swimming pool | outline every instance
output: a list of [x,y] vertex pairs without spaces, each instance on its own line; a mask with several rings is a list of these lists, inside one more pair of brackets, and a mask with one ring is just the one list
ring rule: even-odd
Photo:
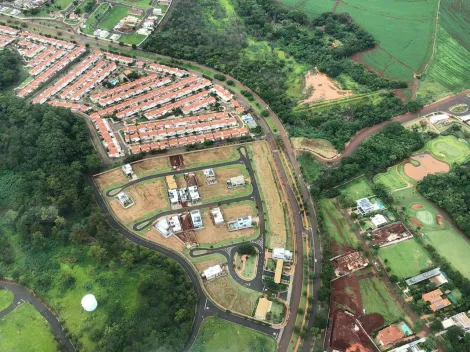
[[400,327],[402,331],[403,331],[406,336],[408,336],[412,335],[412,332],[408,326],[404,323],[402,323]]

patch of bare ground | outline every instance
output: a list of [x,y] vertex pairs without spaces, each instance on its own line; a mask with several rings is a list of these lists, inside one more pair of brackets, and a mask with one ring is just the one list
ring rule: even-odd
[[228,190],[226,182],[229,178],[238,176],[242,174],[242,170],[238,167],[229,167],[231,168],[218,169],[214,169],[215,175],[216,173],[217,182],[216,184],[208,185],[205,177],[203,171],[196,172],[197,181],[198,181],[200,195],[202,200],[209,200],[213,198],[227,197],[233,194],[239,193],[240,189],[246,189],[244,187],[229,189]]
[[183,253],[184,247],[183,243],[177,238],[175,236],[171,236],[167,238],[165,238],[154,228],[152,227],[142,235],[143,237],[148,239],[152,241],[153,242],[160,244],[177,251]]
[[150,158],[135,162],[132,166],[136,175],[141,177],[149,174],[153,172],[163,172],[167,171],[171,169],[171,167],[168,156],[157,156],[159,157]]
[[214,266],[218,264],[222,264],[226,263],[226,262],[225,258],[221,257],[222,258],[215,258],[202,261],[195,263],[194,264],[197,270],[201,272],[208,268],[209,267]]
[[103,190],[109,186],[113,185],[114,184],[123,184],[129,181],[129,180],[124,174],[121,169],[122,168],[117,168],[103,173],[97,176],[95,176],[95,180],[100,190]]
[[122,207],[116,198],[108,198],[109,203],[113,211],[121,222],[126,223],[131,222],[147,214],[152,211],[169,207],[166,186],[162,178],[155,181],[147,183],[139,183],[128,188],[124,191],[135,201],[134,205],[126,209]]
[[342,90],[337,82],[332,79],[325,74],[318,71],[312,72],[311,70],[306,73],[305,78],[305,90],[307,93],[308,97],[301,102],[303,103],[307,103],[319,101],[324,100],[330,100],[344,97],[352,95],[352,90]]
[[[219,226],[215,226],[212,221],[208,207],[202,211],[204,228],[194,232],[198,243],[208,244],[212,244],[223,241],[230,240],[243,239],[252,236],[255,232],[255,228],[244,229],[237,231],[229,231],[226,224]],[[239,205],[235,205],[223,207],[222,210],[223,215],[226,222],[244,216],[255,216],[253,209],[249,204],[241,204]]]
[[292,137],[291,140],[292,144],[295,149],[302,150],[310,151],[326,158],[332,158],[336,156],[338,152],[334,147],[328,140],[317,138],[311,138],[313,139],[302,137]]
[[435,158],[431,155],[427,153],[426,153],[410,157],[412,159],[419,162],[419,166],[415,166],[410,163],[406,163],[404,166],[404,171],[406,175],[412,179],[417,181],[421,181],[426,175],[444,172],[445,173],[449,172],[450,168],[449,164],[446,163]]
[[238,154],[236,148],[232,146],[227,147],[215,148],[194,152],[183,154],[185,166],[190,166],[196,164],[207,163],[211,162],[216,163],[220,163],[237,156]]
[[267,242],[269,248],[286,247],[287,232],[284,213],[284,207],[289,207],[281,197],[280,192],[280,185],[274,170],[274,162],[265,142],[250,144],[253,156],[253,165],[258,177],[259,186],[264,198],[264,207],[267,214],[266,222],[268,222],[267,231]]

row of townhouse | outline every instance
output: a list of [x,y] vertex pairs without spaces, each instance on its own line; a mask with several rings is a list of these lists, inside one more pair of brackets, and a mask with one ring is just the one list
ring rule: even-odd
[[52,65],[57,61],[68,53],[67,51],[60,49],[54,53],[55,54],[50,55],[48,59],[43,61],[38,65],[33,68],[30,72],[31,75],[36,76]]
[[59,92],[67,86],[84,72],[90,68],[101,56],[102,54],[98,52],[94,52],[86,58],[76,66],[60,79],[53,85],[46,89],[33,100],[33,103],[38,104],[42,104],[45,102],[52,96]]
[[172,148],[180,147],[184,147],[189,145],[200,144],[204,143],[206,141],[218,141],[227,139],[232,138],[238,138],[249,134],[248,128],[243,127],[241,128],[231,129],[212,133],[212,132],[207,133],[198,135],[179,138],[174,138],[167,140],[161,141],[157,141],[150,143],[131,145],[129,147],[130,152],[133,154],[138,154],[143,151],[143,152],[147,152],[151,150],[162,150]]
[[0,34],[0,48],[4,48],[15,40],[15,38],[11,37],[6,35]]
[[241,106],[239,102],[237,100],[233,99],[230,102],[233,108],[235,108],[235,111],[240,114],[244,113],[247,110],[242,106]]
[[233,128],[238,126],[238,121],[234,118],[226,121],[222,120],[219,121],[203,122],[192,125],[179,127],[165,127],[157,130],[145,131],[139,131],[131,134],[127,133],[124,134],[124,138],[127,143],[134,143],[155,141],[159,141],[175,137],[182,137],[191,134],[204,134],[228,128]]
[[59,40],[36,34],[27,32],[28,31],[23,31],[19,33],[20,36],[27,39],[31,41],[38,42],[44,44],[52,45],[57,47],[62,48],[69,50],[71,50],[76,46],[73,43],[61,40]]
[[193,81],[197,81],[197,78],[191,77],[179,81],[167,86],[162,88],[136,97],[132,99],[126,100],[123,102],[105,109],[99,110],[96,114],[101,117],[111,115],[116,112],[122,111],[130,107],[135,106],[141,103],[152,100],[154,98],[159,97],[167,93],[178,90],[183,88],[187,85],[192,83]]
[[61,107],[70,109],[72,111],[79,111],[84,113],[90,109],[90,107],[84,104],[73,103],[64,101],[54,100],[50,100],[52,101],[48,101],[48,104],[57,107]]
[[26,85],[23,89],[20,90],[18,94],[19,97],[25,97],[27,96],[36,90],[44,83],[54,76],[57,72],[61,70],[65,67],[72,62],[86,51],[85,47],[77,47],[58,62]]
[[211,105],[216,103],[216,99],[211,96],[204,99],[197,101],[196,101],[189,105],[183,106],[181,108],[183,113],[186,115],[193,113],[194,113]]
[[74,101],[78,101],[82,96],[95,87],[115,70],[117,69],[117,65],[113,62],[109,63],[103,60],[101,60],[96,64],[88,74],[84,76],[68,89],[67,89],[60,95],[63,99],[67,98]]
[[221,121],[219,120],[226,121],[234,118],[227,112],[217,112],[215,113],[211,113],[199,115],[190,116],[181,118],[177,118],[153,122],[145,122],[134,125],[127,126],[123,128],[123,133],[132,133],[144,131],[149,131],[158,130],[163,128],[178,127],[182,127],[194,125],[202,122]]
[[153,80],[145,84],[140,85],[130,90],[121,92],[104,99],[100,100],[99,103],[102,106],[107,106],[133,97],[134,96],[150,91],[154,89],[159,88],[172,82],[170,78],[166,77],[159,80],[155,76]]
[[128,91],[141,85],[143,85],[158,79],[158,76],[155,74],[151,74],[140,78],[122,85],[120,85],[114,88],[95,93],[90,96],[91,102],[98,103],[105,98],[107,98],[120,93]]
[[6,26],[0,25],[0,33],[4,35],[12,36],[14,37],[18,35],[19,32],[20,31],[13,28]]
[[107,119],[103,119],[99,117],[91,118],[94,124],[96,129],[103,139],[102,143],[105,147],[107,149],[107,153],[109,157],[116,158],[124,155],[124,154],[114,133],[110,127],[109,123]]
[[178,77],[182,77],[186,75],[189,75],[189,72],[181,69],[164,65],[155,63],[152,63],[147,65],[147,69],[153,71],[165,73],[170,75],[174,75]]
[[26,67],[34,67],[38,65],[48,58],[51,55],[57,51],[57,49],[53,46],[48,46],[44,51],[35,57],[27,63]]
[[108,52],[105,52],[104,54],[106,59],[110,60],[111,61],[118,62],[118,63],[127,65],[132,64],[135,60],[132,58],[120,55],[113,54]]
[[25,50],[20,49],[18,50],[21,55],[26,59],[31,59],[46,49],[46,47],[48,46],[35,44],[31,46],[26,48]]
[[219,85],[214,85],[212,89],[211,87],[211,92],[215,93],[219,98],[226,102],[228,102],[233,99],[233,94],[228,91],[221,86]]

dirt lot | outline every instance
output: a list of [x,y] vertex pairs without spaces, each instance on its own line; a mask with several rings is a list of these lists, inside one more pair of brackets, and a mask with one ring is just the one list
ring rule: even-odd
[[196,176],[198,181],[200,196],[205,201],[209,200],[213,198],[227,197],[233,194],[239,193],[242,190],[246,190],[247,186],[231,189],[227,189],[226,182],[229,178],[238,176],[242,174],[242,169],[239,167],[230,167],[232,168],[214,169],[217,180],[217,184],[208,185],[205,178],[203,171],[196,172]]
[[352,95],[352,91],[348,90],[342,90],[339,86],[339,84],[330,78],[325,74],[317,72],[308,71],[305,76],[305,85],[307,93],[311,93],[308,98],[302,101],[302,103],[306,103],[324,100],[328,100],[340,98]]
[[235,283],[231,282],[227,276],[224,276],[210,281],[205,284],[207,290],[213,299],[227,309],[247,315],[251,316],[255,308],[257,297],[258,299],[258,292],[246,289]]
[[257,173],[259,180],[262,180],[260,187],[264,197],[264,206],[268,217],[266,220],[268,221],[267,228],[267,244],[269,248],[286,247],[286,241],[287,233],[284,215],[284,206],[287,207],[287,204],[281,199],[279,187],[277,181],[275,179],[273,161],[271,156],[265,143],[254,143],[250,145],[252,151],[254,168]]
[[197,270],[201,272],[205,270],[209,267],[214,265],[226,263],[226,262],[225,258],[221,257],[223,258],[218,258],[210,259],[203,261],[202,261],[195,263],[194,264],[197,269]]
[[[205,208],[202,212],[204,227],[205,228],[195,231],[196,238],[199,243],[208,244],[212,244],[223,241],[247,238],[255,233],[255,228],[246,229],[230,232],[226,225],[216,227],[212,222],[208,208]],[[221,209],[226,222],[247,215],[255,216],[253,209],[249,204],[235,204],[237,205],[226,206]]]
[[426,175],[431,174],[442,172],[449,172],[450,166],[446,163],[438,160],[428,153],[417,155],[412,157],[412,159],[419,162],[420,164],[419,166],[415,166],[410,163],[406,163],[404,166],[404,171],[406,175],[412,179],[417,181],[421,181]]
[[143,183],[137,184],[126,189],[125,192],[134,200],[135,204],[127,209],[124,209],[115,198],[107,198],[112,209],[120,221],[124,223],[128,223],[136,220],[150,212],[169,207],[166,186],[163,179],[157,179],[150,183]]
[[330,142],[324,139],[316,138],[311,138],[313,139],[302,137],[292,137],[291,140],[292,144],[295,149],[306,150],[320,155],[326,158],[331,158],[335,157],[338,153],[337,151]]
[[112,170],[111,170],[101,174],[95,177],[95,180],[100,190],[103,190],[109,186],[114,184],[119,185],[119,184],[123,184],[129,181],[129,180],[124,174],[121,169],[122,168],[117,168]]
[[414,204],[413,206],[412,204],[412,209],[418,209],[423,208],[423,205],[421,204]]
[[174,236],[170,236],[169,238],[165,238],[156,230],[153,227],[142,235],[144,237],[156,243],[164,245],[172,249],[182,253],[184,249],[184,247],[183,243]]
[[232,158],[237,159],[238,153],[234,147],[229,146],[227,147],[215,148],[211,149],[183,154],[184,159],[185,167],[194,166],[195,164],[210,163],[220,163]]
[[333,315],[332,333],[331,334],[330,344],[332,348],[343,351],[345,350],[359,352],[372,352],[377,350],[364,332],[358,326],[358,325],[353,317],[341,311],[335,311]]
[[159,157],[150,158],[140,161],[133,163],[132,166],[136,175],[140,177],[154,173],[165,172],[171,170],[171,167],[168,156],[157,156]]

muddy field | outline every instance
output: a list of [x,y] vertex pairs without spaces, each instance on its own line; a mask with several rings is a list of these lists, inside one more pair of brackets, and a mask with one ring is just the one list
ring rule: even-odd
[[309,96],[301,102],[306,103],[319,101],[335,99],[345,97],[352,95],[352,91],[348,90],[342,90],[338,83],[333,80],[323,73],[317,72],[308,71],[305,76],[305,83],[306,91]]
[[284,215],[284,207],[287,208],[287,204],[281,199],[279,186],[275,178],[273,162],[272,158],[265,143],[254,143],[250,145],[253,155],[253,164],[258,176],[263,182],[259,185],[263,194],[265,203],[264,206],[267,213],[268,228],[267,244],[270,248],[285,247],[286,241],[287,233]]
[[[255,228],[246,229],[230,232],[225,224],[221,226],[214,226],[208,208],[205,208],[202,212],[204,228],[194,232],[198,243],[207,244],[212,244],[223,241],[232,240],[238,240],[238,242],[245,238],[252,236],[256,230]],[[254,216],[253,209],[249,204],[242,204],[238,205],[233,205],[222,208],[222,212],[225,220],[225,222],[247,215]]]
[[113,211],[121,222],[128,223],[136,220],[144,216],[150,212],[160,209],[164,209],[169,207],[166,185],[163,179],[158,179],[152,182],[136,184],[126,189],[125,192],[134,200],[135,204],[125,210],[115,198],[108,198],[108,201]]
[[[239,193],[242,190],[246,190],[247,186],[231,189],[227,189],[226,182],[229,178],[238,176],[242,174],[242,169],[239,167],[230,167],[232,168],[214,169],[217,180],[217,184],[208,185],[205,177],[203,171],[196,172],[196,175],[199,187],[199,191],[201,198],[205,201],[215,198],[225,197],[229,197],[230,195]],[[247,179],[247,183],[249,183],[249,179]]]
[[353,317],[342,311],[338,310],[333,313],[330,342],[330,346],[335,349],[342,351],[374,352],[376,350],[373,344],[368,337],[359,326]]
[[410,163],[406,163],[404,166],[404,171],[406,175],[412,179],[417,181],[421,181],[426,175],[444,172],[444,173],[449,172],[450,166],[446,163],[438,160],[429,154],[425,153],[411,157],[415,161],[419,162],[419,166],[415,166]]
[[129,182],[129,180],[124,174],[120,167],[106,172],[99,175],[94,178],[100,190],[103,190],[112,185],[116,185],[123,184],[127,182]]

